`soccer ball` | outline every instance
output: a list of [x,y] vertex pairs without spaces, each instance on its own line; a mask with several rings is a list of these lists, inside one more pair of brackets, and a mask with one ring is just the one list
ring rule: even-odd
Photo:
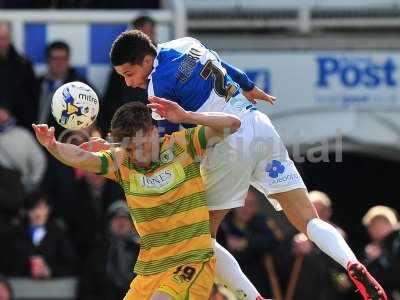
[[52,99],[52,103],[51,107],[52,113],[57,123],[67,129],[74,130],[82,129],[91,125],[95,120],[98,114],[99,108],[99,102],[98,97],[91,87],[81,82],[69,82],[59,87],[55,92]]

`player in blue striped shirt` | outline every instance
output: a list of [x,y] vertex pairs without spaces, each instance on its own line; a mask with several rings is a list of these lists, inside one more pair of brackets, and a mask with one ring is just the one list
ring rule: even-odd
[[[282,208],[293,225],[300,231],[306,234],[318,247],[348,270],[350,276],[365,299],[379,300],[387,299],[384,290],[359,262],[341,235],[334,227],[320,219],[309,199],[306,188],[280,137],[268,117],[253,106],[254,100],[263,100],[273,103],[275,99],[255,86],[245,73],[221,60],[218,55],[194,38],[187,37],[154,46],[146,35],[138,31],[134,30],[122,33],[114,42],[110,54],[112,64],[117,72],[124,77],[128,86],[146,88],[153,103],[157,103],[157,97],[165,98],[176,102],[186,110],[205,112],[224,112],[237,115],[241,120],[242,126],[236,133],[226,138],[208,151],[207,159],[202,164],[202,173],[206,186],[208,204],[212,221],[212,233],[214,237],[220,223],[229,209],[242,206],[250,183],[265,194],[277,209]],[[220,246],[216,243],[217,273],[236,289],[242,289],[249,299],[260,299],[258,293],[241,271],[236,261]],[[153,118],[161,120],[169,111],[160,104],[158,113],[153,112]]]

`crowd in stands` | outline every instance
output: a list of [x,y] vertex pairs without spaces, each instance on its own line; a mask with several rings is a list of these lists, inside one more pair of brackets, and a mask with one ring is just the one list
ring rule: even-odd
[[[11,277],[26,277],[36,280],[72,276],[79,278],[77,298],[82,300],[101,299],[108,300],[121,299],[134,276],[132,268],[139,252],[139,238],[132,225],[122,190],[114,183],[101,176],[71,169],[59,163],[41,149],[35,141],[31,128],[32,123],[46,122],[56,127],[57,136],[62,135],[63,129],[54,122],[49,108],[53,92],[64,83],[75,80],[88,82],[86,78],[80,76],[70,64],[70,48],[64,41],[54,41],[46,47],[47,72],[38,78],[29,60],[17,52],[12,44],[9,29],[6,24],[0,24],[0,245],[0,273]],[[243,270],[264,296],[279,299],[302,300],[306,299],[325,300],[357,299],[353,286],[343,269],[320,251],[302,234],[284,234],[272,217],[260,209],[260,203],[267,200],[251,187],[248,194],[245,207],[232,210],[221,226],[218,239],[237,259]],[[375,206],[368,211],[361,221],[370,237],[370,242],[361,256],[373,274],[378,277],[391,295],[400,295],[400,235],[397,212],[386,206]],[[92,127],[82,132],[76,143],[80,143],[92,136],[104,136],[113,113],[122,104],[133,100],[147,102],[146,91],[127,87],[121,77],[111,70],[97,127]],[[310,196],[321,218],[330,223],[333,212],[331,199],[324,192],[313,191]],[[134,21],[133,26],[146,32],[154,41],[154,22],[149,18],[145,17]],[[234,299],[233,294],[222,285],[216,283],[211,299]],[[0,300],[12,299],[12,289],[6,278],[1,275],[0,280]],[[75,1],[43,1],[51,6],[66,5]],[[35,1],[12,1],[18,3],[31,4]]]

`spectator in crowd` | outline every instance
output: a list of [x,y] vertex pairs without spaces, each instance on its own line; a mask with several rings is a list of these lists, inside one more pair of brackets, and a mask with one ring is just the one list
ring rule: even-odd
[[[113,69],[112,69],[109,76],[104,99],[105,99],[100,113],[101,122],[102,122],[101,126],[104,132],[107,132],[109,124],[116,110],[125,103],[132,101],[139,101],[144,103],[148,103],[147,96],[147,90],[139,88],[134,88],[127,86],[122,76],[121,76]],[[140,30],[149,35],[149,36],[154,42],[155,30],[155,21],[150,17],[146,16],[142,16],[132,21],[131,26],[135,29]]]
[[86,267],[80,282],[79,295],[79,300],[118,300],[123,298],[127,291],[130,283],[134,276],[132,273],[132,268],[136,261],[140,248],[138,236],[131,224],[130,214],[125,201],[121,200],[113,203],[108,209],[109,223],[106,241],[100,244],[94,251],[91,256],[87,261]]
[[19,172],[15,170],[6,168],[0,165],[0,241],[1,245],[0,250],[0,272],[5,273],[10,273],[10,260],[9,258],[12,251],[9,245],[13,237],[12,232],[12,222],[19,209],[23,204],[24,197],[23,186],[20,177]]
[[18,211],[22,208],[24,200],[26,194],[34,191],[39,185],[43,177],[46,166],[46,157],[41,147],[39,147],[31,132],[22,127],[17,125],[16,119],[10,114],[10,110],[0,101],[0,241],[1,245],[0,256],[0,272],[6,273],[10,273],[10,261],[8,258],[10,254],[10,242],[12,239],[12,222],[16,217]]
[[2,275],[0,275],[0,300],[13,300],[13,293],[12,288],[7,279]]
[[[76,181],[76,196],[70,199],[70,204],[68,208],[69,213],[66,220],[69,227],[70,236],[76,247],[82,261],[86,261],[87,256],[91,253],[96,242],[104,240],[104,236],[107,220],[107,210],[115,199],[123,199],[124,195],[120,186],[114,182],[106,179],[102,176],[86,172],[83,172]],[[87,222],[88,218],[92,222]]]
[[6,168],[15,170],[19,172],[24,189],[28,193],[34,191],[40,184],[46,168],[46,157],[42,149],[37,143],[31,132],[22,127],[17,125],[17,119],[10,114],[11,109],[0,102],[0,165]]
[[11,36],[9,27],[6,23],[0,22],[0,102],[8,107],[13,115],[15,116],[21,126],[31,129],[31,125],[35,119],[35,114],[32,108],[38,96],[38,84],[30,61],[24,57],[18,54],[11,42]]
[[70,63],[70,48],[64,41],[55,41],[46,46],[47,69],[47,73],[39,78],[40,91],[37,106],[36,104],[37,110],[36,123],[38,124],[45,123],[55,127],[57,138],[63,130],[61,126],[57,124],[53,117],[51,115],[51,100],[56,89],[67,82],[76,81],[87,83],[87,79],[79,75]]
[[397,212],[392,208],[385,206],[374,206],[365,214],[362,220],[363,225],[366,227],[371,241],[365,248],[365,258],[368,268],[373,275],[378,277],[381,280],[382,284],[388,293],[389,299],[400,299],[400,233]]
[[[39,101],[36,105],[37,110],[36,123],[46,123],[55,128],[56,134],[56,138],[66,141],[73,134],[67,131],[57,123],[51,114],[51,100],[56,89],[65,83],[72,81],[79,81],[87,83],[87,80],[79,75],[70,63],[70,48],[64,41],[55,41],[47,45],[46,50],[47,64],[47,72],[39,80],[40,86]],[[42,188],[44,192],[50,195],[52,199],[58,199],[54,204],[54,214],[58,217],[65,217],[64,212],[66,208],[70,207],[69,202],[75,195],[74,181],[74,170],[60,163],[48,154],[48,166],[43,183]]]
[[[289,299],[300,300],[306,299],[327,300],[347,300],[352,298],[353,291],[351,282],[346,273],[343,272],[342,268],[316,247],[304,234],[301,233],[294,236],[287,246],[287,248],[291,248],[292,256],[282,257],[285,265],[284,278],[283,282],[288,282],[286,289],[286,296],[290,295]],[[331,221],[332,211],[332,206],[331,201],[327,194],[320,191],[310,191],[309,196],[311,201],[314,205],[321,219],[333,225],[337,228]],[[344,231],[339,228],[343,236],[345,236]],[[313,288],[318,285],[318,289]]]
[[136,29],[141,31],[147,35],[153,42],[155,44],[156,44],[155,39],[155,33],[156,35],[155,28],[156,25],[155,20],[148,16],[140,16],[132,21],[131,23],[132,29]]
[[73,275],[76,268],[76,255],[72,246],[61,226],[56,222],[50,219],[50,208],[47,198],[37,192],[29,198],[27,205],[28,220],[16,228],[15,237],[13,244],[14,264],[13,275],[18,276],[28,276],[34,279],[51,278]]
[[273,251],[277,244],[277,240],[275,235],[268,225],[267,218],[260,212],[258,194],[251,188],[250,188],[243,207],[235,209],[230,213],[222,224],[218,237],[220,242],[237,260],[243,271],[264,297],[271,296],[270,288],[268,283],[267,274],[264,264],[264,260],[265,256]]
[[[5,273],[9,273],[10,269],[10,263],[9,256],[11,252],[9,245],[12,238],[12,223],[23,203],[25,195],[25,189],[22,179],[22,174],[23,171],[26,183],[30,181],[29,175],[38,171],[31,168],[35,165],[35,150],[38,146],[26,130],[16,126],[15,121],[10,115],[8,110],[0,101],[0,242],[2,246],[0,248],[0,272]],[[42,150],[39,149],[39,160],[41,160]],[[40,173],[41,166],[38,166]],[[31,148],[32,144],[35,147]]]

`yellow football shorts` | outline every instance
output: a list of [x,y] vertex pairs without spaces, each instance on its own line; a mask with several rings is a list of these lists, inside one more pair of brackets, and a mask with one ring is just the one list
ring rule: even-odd
[[216,262],[214,257],[211,260],[203,262],[196,262],[172,268],[162,273],[147,276],[139,275],[132,281],[130,288],[123,300],[146,300],[150,299],[152,295],[158,292],[166,293],[174,300],[208,300],[210,295],[214,280]]

